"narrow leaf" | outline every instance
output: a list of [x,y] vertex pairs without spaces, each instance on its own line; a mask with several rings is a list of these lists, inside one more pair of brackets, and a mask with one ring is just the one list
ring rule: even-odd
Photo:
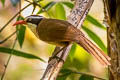
[[[43,7],[44,10],[47,11],[53,7],[56,3],[57,2],[52,1],[50,2]],[[41,9],[40,9],[37,14],[39,14],[43,12],[45,12]]]
[[94,18],[92,16],[88,15],[87,14],[86,20],[87,20],[91,23],[97,27],[101,28],[102,29],[106,30],[106,28]]
[[24,39],[26,27],[22,25],[21,26],[18,33],[17,38],[18,36],[18,41],[20,45],[21,49],[24,41]]
[[3,47],[0,47],[0,52],[7,53],[7,54],[11,54],[11,51],[14,51],[12,53],[13,55],[22,57],[32,59],[39,59],[41,61],[45,62],[43,59],[29,53],[22,52],[17,50],[12,49]]
[[60,2],[69,8],[72,9],[74,6],[75,5],[70,2]]
[[57,19],[66,20],[66,13],[62,4],[61,3],[57,3],[56,6],[55,11],[56,9],[56,15]]
[[100,48],[105,52],[107,52],[107,49],[102,41],[94,32],[87,28],[88,27],[83,26],[82,28],[88,35]]
[[78,79],[81,80],[94,80],[94,77],[93,76],[83,75]]
[[2,5],[4,6],[5,4],[5,0],[1,0]]
[[[24,40],[25,33],[26,27],[22,25],[17,25],[16,28],[18,31],[17,36],[20,47],[22,48],[22,47]],[[25,19],[21,16],[20,15],[17,19],[17,21],[19,20],[23,20]]]

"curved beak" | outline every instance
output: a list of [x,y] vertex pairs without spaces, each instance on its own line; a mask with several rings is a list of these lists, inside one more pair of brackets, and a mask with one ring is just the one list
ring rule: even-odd
[[27,22],[23,20],[20,20],[16,22],[12,25],[15,26],[21,24],[26,24]]

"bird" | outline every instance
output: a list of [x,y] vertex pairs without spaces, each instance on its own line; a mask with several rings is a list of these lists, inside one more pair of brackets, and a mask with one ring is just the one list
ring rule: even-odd
[[14,23],[13,26],[21,24],[27,25],[30,29],[35,35],[35,36],[41,40],[50,44],[57,45],[55,46],[63,47],[68,45],[74,42],[76,43],[85,49],[88,53],[92,54],[92,56],[94,56],[98,61],[99,62],[104,66],[106,67],[107,66],[111,65],[110,62],[110,57],[108,56],[100,49],[93,43],[88,39],[86,37],[83,33],[84,32],[82,32],[73,25],[67,21],[63,20],[56,19],[46,18],[42,16],[38,15],[32,15],[25,17],[25,19],[24,20],[20,20]]

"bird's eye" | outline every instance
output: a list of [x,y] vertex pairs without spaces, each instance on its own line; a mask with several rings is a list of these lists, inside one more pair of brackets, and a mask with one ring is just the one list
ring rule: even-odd
[[32,21],[31,17],[30,19],[29,17],[29,21]]
[[26,23],[27,22],[31,22],[33,20],[30,18],[25,18]]
[[27,22],[31,22],[32,20],[33,19],[29,18],[28,17]]

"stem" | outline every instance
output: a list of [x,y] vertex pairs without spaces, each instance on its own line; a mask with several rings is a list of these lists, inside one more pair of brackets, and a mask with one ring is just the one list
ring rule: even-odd
[[36,8],[36,5],[34,3],[37,3],[35,2],[37,1],[33,0],[33,8],[32,14],[33,14]]
[[106,80],[106,79],[98,77],[94,75],[86,73],[73,71],[72,73],[85,75],[94,77],[95,78],[102,80]]
[[98,77],[94,75],[82,72],[71,71],[73,72],[69,72],[59,76],[59,77],[63,77],[67,75],[72,73],[77,74],[79,74],[89,76],[93,77],[97,79],[103,80],[107,80],[106,79]]
[[14,51],[13,50],[15,46],[17,39],[18,38],[16,38],[13,45],[12,50],[10,54],[6,64],[5,67],[4,71],[1,77],[1,80],[3,80],[7,69],[9,63],[12,56],[12,54]]
[[0,44],[4,43],[6,41],[14,35],[17,31],[14,32],[5,39],[1,41],[0,40]]
[[[47,10],[42,7],[42,6],[36,3],[39,1],[37,1],[33,2],[34,5],[32,6],[36,5],[41,8],[44,13],[45,11],[50,18],[50,15]],[[27,0],[24,0],[28,2],[29,3],[33,3]],[[34,7],[34,9],[35,9],[35,8]],[[33,9],[33,11],[34,11],[34,10]],[[33,15],[33,12],[32,13]]]
[[0,30],[1,33],[7,25],[20,13],[21,12],[32,4],[34,3],[31,3],[29,4],[22,9],[18,12],[6,23]]

